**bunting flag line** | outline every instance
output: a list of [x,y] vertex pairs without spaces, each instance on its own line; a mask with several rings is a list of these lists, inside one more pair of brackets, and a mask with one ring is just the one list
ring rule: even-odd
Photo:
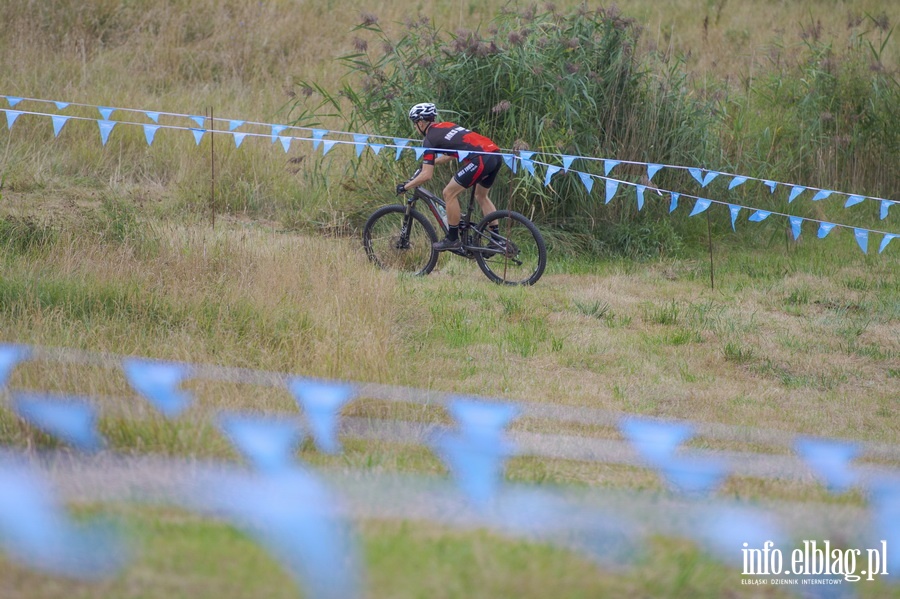
[[[564,171],[568,172],[573,162],[578,159],[590,161],[595,160],[603,160],[606,177],[616,165],[624,163],[642,165],[647,169],[648,179],[652,180],[654,175],[662,168],[688,170],[704,189],[714,179],[720,175],[731,177],[728,189],[732,189],[750,180],[757,181],[769,188],[770,193],[774,193],[779,185],[792,187],[788,204],[808,188],[815,191],[812,201],[824,199],[834,194],[846,196],[850,206],[860,202],[858,198],[893,204],[897,201],[874,197],[784,183],[742,175],[735,175],[712,170],[705,171],[697,167],[664,164],[567,155],[544,152],[530,152],[529,161],[537,154],[551,158],[556,158],[562,161]],[[47,104],[51,104],[59,111],[71,106],[86,107],[94,107],[99,113],[102,120],[110,120],[114,113],[122,112],[132,114],[142,114],[158,125],[161,115],[173,118],[184,118],[192,120],[198,129],[205,129],[207,121],[215,122],[220,121],[227,124],[228,132],[245,125],[251,126],[270,127],[272,144],[287,129],[313,132],[314,149],[318,149],[318,143],[326,132],[336,135],[361,135],[353,132],[329,131],[299,126],[290,126],[234,119],[209,119],[205,117],[186,113],[165,112],[119,107],[109,107],[42,99],[0,95],[6,99],[10,109],[24,101]],[[395,138],[393,140],[399,158],[401,150],[412,141],[408,138]],[[16,111],[7,111],[8,128],[12,128],[12,122],[17,118]],[[371,136],[367,137],[390,139],[386,136]],[[33,112],[47,116],[54,116],[47,113]]]
[[[139,358],[0,343],[0,375],[4,378],[25,359],[96,369],[105,366],[123,369],[131,385],[149,395],[171,395],[185,379],[259,385],[292,393],[320,450],[341,449],[336,436],[342,409],[358,397],[409,404],[419,392],[424,406],[444,408],[453,425],[447,426],[441,417],[412,443],[426,442],[447,465],[452,480],[437,475],[397,475],[370,468],[314,468],[295,462],[303,430],[295,413],[196,412],[192,425],[210,418],[251,470],[223,462],[204,463],[118,455],[74,456],[68,451],[42,456],[23,451],[14,459],[0,450],[0,549],[13,560],[43,572],[88,579],[116,575],[129,558],[128,548],[111,528],[67,516],[50,483],[78,478],[71,491],[83,503],[109,492],[105,480],[131,501],[174,501],[173,505],[227,521],[254,539],[282,565],[308,597],[363,597],[364,563],[351,518],[364,521],[381,518],[435,522],[456,529],[500,531],[533,541],[551,541],[617,570],[636,562],[650,535],[691,539],[738,569],[746,548],[758,549],[767,542],[784,547],[799,529],[810,535],[806,516],[815,517],[816,532],[835,531],[833,519],[853,528],[852,536],[826,534],[852,546],[859,536],[878,535],[873,547],[900,541],[899,447],[788,435],[785,444],[797,457],[766,449],[743,451],[686,446],[689,441],[704,441],[710,430],[701,422],[671,421],[639,416],[615,416],[586,408],[564,413],[528,412],[534,404],[367,384],[204,365],[160,362]],[[517,445],[537,442],[545,447],[572,444],[587,450],[571,460],[646,466],[659,475],[671,492],[585,489],[574,485],[537,485],[505,481],[505,461],[519,454]],[[798,471],[793,480],[804,481],[811,471],[833,495],[857,488],[867,500],[846,513],[841,505],[823,515],[825,501],[766,503],[765,511],[736,498],[711,497],[731,473],[754,477],[754,466],[768,457],[785,468],[762,476],[781,481],[785,471]],[[94,451],[104,443],[95,426],[99,413],[88,400],[13,389],[6,393],[17,416],[83,451]],[[588,438],[538,433],[530,420],[536,413],[541,420],[617,427],[623,441],[602,438],[602,451],[592,455]],[[118,466],[137,479],[143,475],[142,463],[154,475],[124,492]],[[750,441],[752,430],[734,426],[728,439]],[[878,572],[900,564],[888,550]],[[608,417],[602,421],[581,420],[588,412]],[[530,419],[510,433],[509,429],[520,417]],[[622,463],[609,458],[613,453],[624,454]],[[892,465],[871,463],[877,455]],[[380,433],[403,422],[391,420]]]
[[[324,142],[323,157],[338,143],[353,143],[358,158],[367,145],[377,155],[386,144],[376,144],[370,141],[380,136],[268,124],[272,141],[279,140],[285,152],[289,151],[293,140],[312,141],[314,148]],[[9,129],[21,114],[32,114],[51,117],[54,128],[54,136],[59,136],[66,122],[72,119],[93,120],[98,123],[102,145],[107,145],[112,130],[118,124],[137,124],[124,121],[107,120],[118,111],[139,112],[147,116],[151,121],[158,122],[161,115],[186,118],[201,126],[211,120],[197,115],[144,111],[98,106],[97,110],[104,119],[100,120],[64,115],[0,109],[6,112]],[[588,193],[592,192],[594,179],[603,177],[573,170],[574,160],[598,160],[597,158],[567,155],[557,155],[531,151],[522,151],[517,154],[503,154],[504,162],[515,172],[519,162],[529,174],[536,175],[535,165],[541,164],[545,167],[544,184],[549,185],[553,176],[559,172],[561,166],[545,164],[534,159],[537,154],[561,157],[563,171],[577,173]],[[702,187],[724,173],[692,167],[603,159],[604,171],[607,175],[618,165],[624,163],[646,165],[648,180],[664,168],[687,168]],[[824,227],[820,224],[818,237],[823,239],[834,226],[853,229],[860,248],[866,252],[869,233],[882,234],[881,252],[897,234],[834,223]],[[148,145],[153,145],[159,128],[190,129],[194,137],[196,146],[200,144],[208,129],[204,128],[141,124]],[[802,220],[775,212],[742,206],[752,211],[749,222],[760,222],[773,213],[788,218],[793,235],[797,238],[802,227]],[[844,207],[853,207],[868,198],[880,202],[880,218],[885,219],[895,201],[854,194],[844,194],[847,198]],[[639,211],[643,208],[646,186],[638,187],[633,183],[606,179],[606,203],[612,200],[620,183],[635,186]],[[793,185],[788,199],[789,203],[809,188],[815,191],[812,201],[820,201],[840,192],[797,185]],[[245,126],[248,121],[231,119],[213,119],[227,122],[236,146],[240,147],[246,135],[259,136],[264,134],[248,132],[234,133],[235,129]],[[727,189],[733,189],[751,180],[761,181],[773,192],[781,183],[733,174]],[[412,147],[418,161],[427,149],[420,146],[409,146],[410,139],[393,138],[397,160],[405,148]],[[694,196],[684,196],[696,198],[691,216],[704,212],[713,203],[734,206],[738,205]],[[289,129],[312,131],[312,139],[278,134]],[[670,194],[670,213],[676,209],[681,193],[659,190]],[[353,136],[353,142],[323,139],[329,134]],[[60,110],[73,104],[53,100],[52,104]],[[13,107],[23,101],[14,97],[4,96]],[[466,160],[471,152],[460,152],[459,159]],[[736,219],[732,219],[732,228],[736,228]]]

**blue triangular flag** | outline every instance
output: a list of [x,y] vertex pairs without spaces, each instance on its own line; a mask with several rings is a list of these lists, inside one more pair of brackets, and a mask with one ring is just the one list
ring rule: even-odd
[[159,112],[145,112],[145,115],[155,123],[158,123],[160,114]]
[[516,156],[508,154],[502,154],[505,165],[514,173],[518,172],[517,171],[518,161]]
[[204,128],[205,122],[206,122],[206,118],[202,116],[201,116],[193,115],[195,116],[190,116],[190,119],[194,121],[196,123],[198,128]]
[[6,96],[7,100],[11,108],[15,107],[16,105],[23,101],[23,98],[19,97]]
[[859,195],[852,195],[848,197],[845,203],[844,208],[848,208],[863,202],[865,198]]
[[155,134],[159,127],[158,125],[154,125],[144,124],[143,127],[145,133],[145,137],[148,144],[148,146],[152,144],[155,137]]
[[72,521],[56,499],[54,489],[19,460],[0,457],[0,526],[0,552],[32,569],[63,576],[94,581],[112,575],[122,567],[128,558],[127,548],[109,527],[92,522]]
[[561,167],[552,165],[548,165],[545,176],[544,185],[547,186],[550,184],[551,179],[555,174],[561,170]]
[[31,353],[31,349],[25,346],[10,344],[2,344],[0,347],[0,389],[5,388],[10,374],[19,362],[27,360]]
[[644,203],[644,194],[646,187],[642,185],[636,185],[636,194],[638,210],[642,210]]
[[744,183],[748,180],[748,177],[740,176],[735,176],[729,184],[728,189],[730,190]]
[[836,225],[831,223],[821,222],[819,226],[818,232],[817,234],[818,238],[825,238],[828,234]]
[[854,232],[855,238],[857,242],[863,253],[867,253],[868,237],[869,231],[864,229],[856,228],[855,227]]
[[578,174],[589,195],[591,191],[593,186],[593,178],[589,173],[579,172]]
[[318,149],[319,145],[322,141],[324,137],[328,132],[324,130],[317,129],[312,131],[313,139],[313,148],[314,150]]
[[278,418],[239,414],[226,414],[219,417],[219,426],[243,456],[259,470],[270,472],[286,469],[292,465],[294,452],[302,436],[300,429],[296,421]]
[[531,175],[535,175],[535,168],[532,160],[531,159],[535,152],[531,151],[520,151],[520,158],[523,166]]
[[735,226],[736,219],[741,209],[741,206],[729,204],[729,208],[731,219],[731,224],[734,232],[736,231]]
[[615,194],[617,190],[619,183],[618,181],[614,180],[607,179],[605,187],[605,203],[607,204],[611,201]]
[[245,121],[241,120],[229,120],[229,131],[233,131],[238,128],[244,124],[245,124]]
[[12,130],[11,129],[15,121],[22,113],[21,111],[7,110],[6,113],[7,121],[8,125],[8,129]]
[[55,105],[58,110],[63,110],[71,104],[67,102],[55,101]]
[[395,161],[399,160],[402,150],[406,147],[409,142],[407,139],[393,138],[393,142],[396,147]]
[[885,234],[881,242],[879,249],[879,253],[882,253],[887,246],[894,238],[898,237],[898,235],[892,234]]
[[384,144],[371,143],[370,146],[371,149],[375,155],[379,155],[381,150],[385,147]]
[[605,175],[609,175],[612,169],[621,162],[617,160],[604,160],[604,169]]
[[659,164],[647,164],[647,172],[648,180],[652,181],[653,178],[657,172],[663,168],[663,165]]
[[479,400],[463,398],[454,398],[448,406],[448,410],[459,425],[459,431],[464,438],[492,443],[500,440],[504,429],[521,411],[516,404],[487,402]]
[[763,210],[756,210],[748,219],[749,221],[754,222],[761,222],[770,216],[771,212]]
[[271,125],[271,141],[273,144],[276,142],[280,135],[287,127],[283,125]]
[[196,145],[199,145],[206,131],[205,129],[191,128],[195,141]]
[[309,424],[314,439],[318,448],[322,451],[328,453],[335,453],[340,451],[340,444],[337,438],[337,424],[340,408],[355,396],[355,388],[349,384],[320,382],[308,379],[294,378],[288,384],[290,390],[303,410]]
[[777,183],[773,181],[768,180],[764,180],[764,185],[768,187],[770,189],[770,193],[774,193],[776,189],[777,185]]
[[886,200],[882,200],[880,208],[880,219],[883,220],[887,218],[889,209],[894,202]]
[[478,505],[482,506],[494,497],[505,459],[511,452],[511,448],[504,438],[504,428],[519,414],[520,409],[513,404],[499,404],[461,398],[455,398],[448,407],[458,425],[458,433],[441,435],[434,444],[453,472],[465,494]]
[[457,158],[460,163],[465,160],[468,156],[470,152],[465,150],[459,150],[457,153]]
[[368,142],[368,136],[363,134],[353,134],[353,138],[355,146],[356,154],[357,158],[361,157],[362,153],[366,146]]
[[562,155],[563,171],[567,173],[569,169],[576,158],[576,156]]
[[308,473],[297,468],[263,475],[244,475],[232,474],[207,476],[190,489],[192,498],[200,497],[205,507],[214,514],[226,517],[261,544],[284,567],[301,587],[303,597],[322,599],[352,599],[364,596],[361,585],[361,561],[355,537],[341,510],[341,504],[326,487]]
[[111,115],[115,110],[115,108],[105,107],[99,106],[98,110],[103,120],[109,120]]
[[51,117],[53,122],[54,132],[55,137],[58,137],[61,130],[70,117],[64,116],[55,115]]
[[417,160],[421,159],[426,150],[426,148],[422,147],[414,147],[413,149]]
[[691,175],[699,184],[703,185],[703,177],[701,169],[693,167],[695,168],[689,168],[688,170]]
[[725,466],[717,460],[707,460],[667,459],[659,467],[663,475],[672,487],[677,491],[689,494],[708,494],[721,484],[727,473]]
[[636,450],[646,461],[655,466],[669,462],[673,456],[676,448],[683,442],[691,438],[694,434],[693,427],[687,424],[659,421],[633,417],[622,418],[619,424],[619,430],[634,446]]
[[474,442],[462,436],[447,434],[437,438],[433,445],[448,466],[462,491],[476,506],[485,507],[496,495],[507,453],[502,442],[491,444],[484,442]]
[[102,440],[96,430],[96,413],[91,405],[81,400],[43,395],[18,393],[14,395],[13,404],[17,413],[31,424],[47,433],[59,438],[81,451],[92,452],[101,448]]
[[112,130],[116,124],[116,122],[106,120],[104,121],[98,121],[99,130],[101,137],[102,145],[106,145],[107,141]]
[[709,185],[709,183],[719,175],[719,172],[709,171],[705,176],[701,184],[704,188]]
[[671,195],[669,213],[673,212],[677,208],[680,195],[680,193],[674,192]]
[[171,418],[176,416],[189,406],[192,400],[191,395],[178,387],[190,374],[192,369],[187,365],[178,363],[154,362],[136,358],[125,358],[122,363],[123,370],[131,387],[154,405],[165,416]]
[[285,152],[289,151],[292,138],[289,136],[279,136],[279,139],[282,145]]
[[703,212],[707,210],[711,204],[711,200],[702,198],[698,198],[689,216],[694,216]]
[[807,189],[807,188],[800,186],[794,186],[791,190],[789,197],[789,203],[795,200],[801,193]]
[[[726,507],[711,505],[701,507],[696,526],[690,526],[689,530],[715,555],[723,556],[731,567],[741,567],[742,555],[741,546],[760,551],[766,542],[771,542],[776,546],[783,546],[783,536],[774,517],[770,513],[750,508],[730,506]],[[738,551],[731,551],[731,548],[738,548]]]
[[800,438],[795,443],[795,450],[818,476],[822,478],[828,488],[833,492],[845,492],[856,484],[856,477],[850,468],[850,463],[859,452],[858,446],[854,444],[808,438]]
[[[885,563],[880,564],[881,568],[877,573],[881,577],[888,576],[888,580],[894,583],[898,582],[898,572],[900,572],[900,552],[887,550],[888,548],[900,546],[900,482],[894,477],[885,477],[885,479],[874,482],[870,491],[871,501],[873,542],[869,547],[875,546],[883,549]],[[874,572],[870,572],[868,581]]]
[[801,217],[791,216],[789,219],[794,240],[797,240],[801,234],[801,230],[802,224],[803,219]]
[[238,132],[234,132],[233,136],[235,143],[236,148],[240,147],[246,135],[246,133]]
[[327,154],[337,142],[333,140],[324,140],[323,143],[323,156]]
[[834,192],[830,190],[820,190],[813,196],[812,201],[819,201],[827,198]]

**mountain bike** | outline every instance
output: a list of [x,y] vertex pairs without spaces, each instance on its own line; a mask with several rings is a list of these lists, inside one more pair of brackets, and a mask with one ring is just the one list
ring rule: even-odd
[[[522,214],[509,210],[497,210],[486,215],[474,226],[470,220],[475,204],[473,185],[466,211],[460,215],[459,232],[462,248],[447,252],[475,261],[486,276],[495,283],[509,285],[532,285],[540,279],[546,266],[546,244],[536,226]],[[444,200],[426,189],[417,186],[407,195],[405,204],[393,204],[380,207],[369,217],[363,229],[362,240],[368,259],[381,268],[400,271],[422,276],[429,274],[436,266],[439,254],[431,245],[439,239],[435,227],[416,207],[418,202],[423,202],[444,234],[448,232]],[[489,230],[488,226],[495,222],[499,225],[499,234]]]

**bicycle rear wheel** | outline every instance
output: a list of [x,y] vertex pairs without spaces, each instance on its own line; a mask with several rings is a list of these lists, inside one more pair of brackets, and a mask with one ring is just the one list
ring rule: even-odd
[[[498,210],[485,216],[475,228],[473,243],[477,249],[475,253],[476,262],[487,277],[495,283],[510,285],[532,285],[540,279],[546,266],[546,246],[542,236],[534,224],[522,214],[507,210]],[[499,236],[494,236],[488,229],[488,225],[495,221],[499,226]]]
[[405,205],[387,205],[376,210],[369,218],[364,227],[362,236],[363,244],[368,257],[373,263],[386,270],[396,270],[417,275],[426,275],[434,269],[438,259],[438,253],[433,250],[432,244],[438,239],[431,223],[420,213],[412,209],[407,218]]

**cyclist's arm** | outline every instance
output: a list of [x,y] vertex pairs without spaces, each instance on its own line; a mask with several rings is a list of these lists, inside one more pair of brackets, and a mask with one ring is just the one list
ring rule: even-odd
[[409,190],[424,184],[432,178],[434,170],[434,164],[423,164],[416,176],[403,186],[408,190]]
[[451,161],[455,160],[455,155],[445,154],[437,157],[435,160],[436,165],[440,164],[444,164]]

